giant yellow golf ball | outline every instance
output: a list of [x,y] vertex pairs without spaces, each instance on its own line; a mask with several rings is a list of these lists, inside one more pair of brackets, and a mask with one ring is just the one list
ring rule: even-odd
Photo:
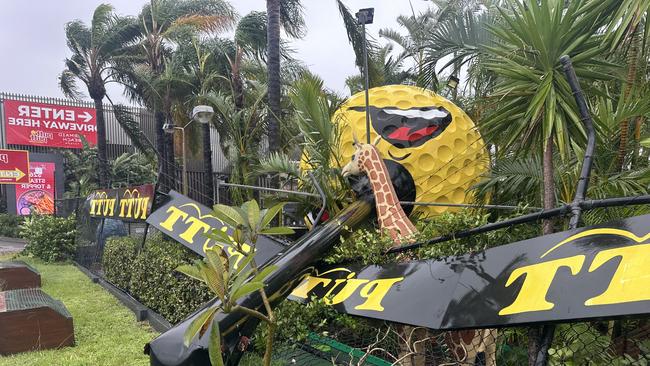
[[[452,203],[469,203],[472,199],[469,188],[477,182],[488,167],[488,156],[483,140],[475,125],[465,112],[448,100],[433,92],[418,87],[403,85],[392,85],[369,89],[369,99],[371,124],[370,128],[371,142],[381,135],[377,147],[385,160],[392,160],[401,165],[411,174],[416,187],[415,202]],[[338,149],[342,164],[346,164],[354,153],[353,136],[362,142],[366,140],[365,95],[362,91],[349,98],[335,114],[334,123],[338,124],[340,136],[340,145]],[[417,206],[413,212],[427,216],[457,209],[452,207],[434,206]]]

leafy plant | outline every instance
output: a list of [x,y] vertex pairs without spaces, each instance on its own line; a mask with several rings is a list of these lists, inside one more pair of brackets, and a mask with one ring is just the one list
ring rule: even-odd
[[383,235],[378,229],[362,228],[352,233],[346,237],[341,237],[341,241],[324,260],[327,263],[340,263],[352,260],[358,261],[364,265],[384,263],[387,259],[384,253],[394,245],[393,241],[389,235]]
[[0,214],[0,236],[15,238],[19,237],[20,225],[23,221],[23,218],[24,217],[10,214]]
[[[340,133],[336,123],[331,123],[335,112],[340,107],[340,97],[325,90],[322,79],[312,74],[304,73],[301,77],[293,83],[289,91],[289,97],[295,110],[294,116],[288,120],[290,129],[295,131],[291,143],[299,148],[294,155],[283,153],[272,154],[265,158],[261,159],[259,167],[255,170],[260,174],[269,173],[279,173],[297,181],[300,189],[314,193],[318,193],[316,186],[307,172],[311,173],[327,198],[327,208],[330,214],[335,214],[347,204],[347,200],[352,198],[352,193],[345,178],[341,174],[339,167],[343,165],[337,152],[340,141]],[[314,200],[310,197],[299,201],[305,212],[314,208]],[[301,153],[301,163],[292,157]]]
[[[91,147],[84,141],[84,148],[76,153],[65,151],[65,158],[66,188],[65,192],[66,196],[81,197],[86,196],[99,187],[98,173],[96,167],[98,159],[96,147]],[[109,184],[114,187],[144,184],[154,182],[156,174],[155,169],[150,161],[145,155],[137,153],[124,153],[109,162],[108,173]]]
[[40,216],[37,215],[25,218],[20,227],[20,235],[27,240],[27,244],[25,248],[25,254],[30,254],[44,261],[49,262],[61,261],[72,258],[75,252],[76,222],[74,215],[64,218],[47,215]]
[[[216,245],[206,251],[206,259],[196,261],[193,265],[178,266],[177,270],[192,278],[204,282],[220,301],[217,305],[204,310],[189,326],[184,336],[186,347],[195,336],[203,337],[209,328],[211,330],[209,336],[209,356],[212,365],[223,365],[220,329],[214,318],[218,311],[229,312],[239,311],[259,319],[267,324],[268,332],[264,362],[266,366],[270,365],[273,346],[273,336],[276,325],[276,320],[267,295],[264,289],[264,279],[276,269],[271,265],[259,269],[255,261],[255,246],[259,235],[285,235],[293,233],[292,229],[285,227],[268,227],[272,220],[281,210],[284,204],[280,203],[268,209],[261,210],[255,200],[250,200],[238,207],[233,207],[219,204],[214,206],[213,215],[234,229],[231,236],[217,229],[206,235],[221,245],[233,247],[244,258],[241,263],[231,261],[222,246]],[[237,304],[237,300],[255,291],[260,292],[266,313]],[[244,248],[244,244],[251,245],[250,250]]]
[[[214,106],[217,116],[215,124],[221,138],[223,150],[230,162],[232,168],[230,177],[231,183],[246,184],[253,184],[252,167],[258,164],[261,152],[260,145],[265,129],[265,118],[266,110],[263,105],[263,99],[266,93],[265,89],[261,88],[255,91],[254,101],[249,105],[239,107],[231,96],[227,96],[223,94],[212,94],[205,96],[205,100]],[[230,191],[234,202],[241,203],[251,198],[251,192],[234,189]]]
[[179,265],[189,264],[198,259],[198,255],[175,242],[166,240],[160,235],[151,235],[147,240],[143,249],[139,251],[137,249],[141,243],[140,239],[136,237],[115,237],[108,239],[102,259],[102,266],[107,280],[130,294],[139,301],[159,314],[173,324],[185,318],[211,298],[210,293],[204,285],[174,272]]
[[111,237],[107,239],[102,259],[102,267],[106,278],[114,285],[127,292],[130,290],[130,283],[133,271],[123,269],[128,268],[132,268],[137,254],[137,241],[135,237],[125,236],[123,237]]
[[136,153],[125,153],[112,160],[110,166],[110,176],[112,187],[121,186],[131,186],[154,182],[156,175],[155,169],[151,162],[145,155]]

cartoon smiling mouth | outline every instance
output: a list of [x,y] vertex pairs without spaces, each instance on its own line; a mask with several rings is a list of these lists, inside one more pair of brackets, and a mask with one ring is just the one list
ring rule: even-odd
[[[372,124],[374,128],[383,138],[394,146],[401,149],[419,146],[442,133],[452,121],[452,116],[449,111],[442,107],[418,107],[407,109],[402,109],[395,107],[385,107],[381,108],[373,106],[369,107]],[[366,109],[361,106],[356,106],[349,109],[362,112]]]

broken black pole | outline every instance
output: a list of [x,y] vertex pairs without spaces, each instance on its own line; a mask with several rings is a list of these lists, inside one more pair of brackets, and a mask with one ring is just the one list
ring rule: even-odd
[[[560,59],[567,80],[572,90],[582,120],[585,126],[587,133],[587,145],[583,159],[580,177],[576,189],[574,199],[570,206],[571,208],[571,216],[569,224],[569,230],[575,229],[579,226],[582,210],[581,204],[585,199],[592,166],[593,154],[595,147],[595,131],[593,125],[593,121],[588,111],[585,99],[573,68],[571,60],[568,55],[564,55]],[[553,341],[555,329],[555,325],[551,324],[542,327],[538,344],[539,346],[535,361],[535,366],[545,366],[548,361],[548,351]]]

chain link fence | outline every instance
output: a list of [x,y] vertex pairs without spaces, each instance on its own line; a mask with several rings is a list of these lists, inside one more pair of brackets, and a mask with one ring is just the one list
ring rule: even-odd
[[[445,366],[456,365],[482,365],[487,366],[500,365],[509,366],[535,364],[536,353],[528,351],[532,335],[538,327],[523,327],[453,331],[436,331],[390,323],[376,323],[373,331],[357,332],[343,328],[333,329],[318,333],[311,333],[304,339],[278,339],[274,356],[276,365],[419,365]],[[554,339],[548,353],[548,365],[648,365],[650,360],[650,327],[645,318],[584,322],[560,324],[556,327]],[[249,355],[242,364],[255,361],[256,355]]]

